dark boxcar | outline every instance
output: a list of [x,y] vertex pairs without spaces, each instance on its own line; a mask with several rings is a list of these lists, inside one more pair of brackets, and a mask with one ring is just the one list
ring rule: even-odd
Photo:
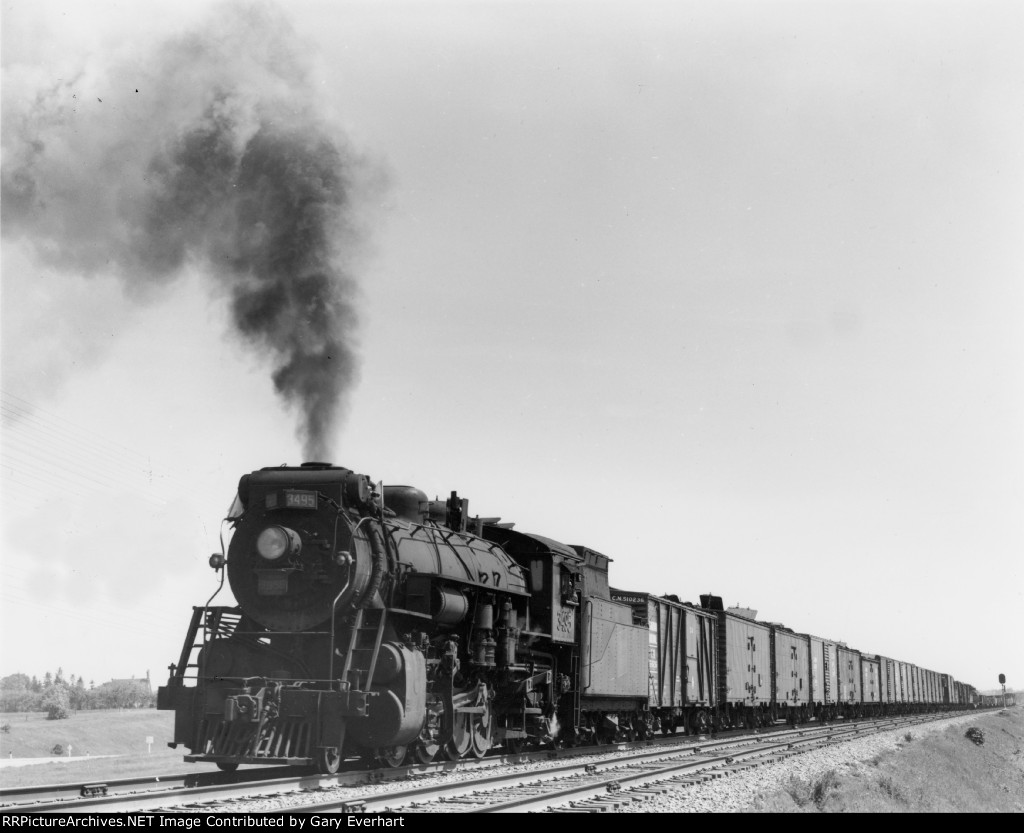
[[945,674],[940,675],[941,692],[941,698],[943,705],[951,707],[954,703],[953,699],[954,693],[952,689],[952,683],[953,681],[951,675]]
[[717,614],[673,598],[613,589],[610,598],[632,606],[635,622],[648,628],[647,668],[648,700],[655,727],[669,733],[679,729],[700,734],[711,730],[718,703]]
[[822,721],[834,719],[837,714],[837,707],[840,688],[839,682],[837,644],[833,641],[809,635],[810,652],[811,696],[810,706],[815,717]]
[[805,634],[799,634],[780,625],[772,624],[771,629],[773,643],[774,673],[774,700],[777,710],[776,716],[784,719],[793,724],[806,721],[810,718],[811,684],[810,676],[811,662],[811,638]]
[[861,654],[861,699],[863,712],[868,715],[876,715],[882,713],[881,680],[880,661],[877,656],[873,657]]
[[861,709],[861,660],[859,652],[844,645],[838,645],[839,679],[840,689],[838,698],[842,712],[847,717],[859,716]]

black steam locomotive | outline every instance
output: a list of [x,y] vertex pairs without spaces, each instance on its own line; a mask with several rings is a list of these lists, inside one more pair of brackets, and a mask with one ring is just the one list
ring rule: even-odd
[[494,747],[513,752],[548,743],[569,744],[641,738],[657,731],[704,731],[719,727],[889,711],[956,707],[968,688],[942,675],[755,620],[749,611],[725,611],[717,597],[704,596],[699,607],[670,597],[618,591],[608,585],[608,556],[517,530],[496,518],[469,517],[468,503],[454,492],[445,500],[432,500],[412,486],[375,486],[369,477],[330,464],[308,463],[298,467],[267,468],[242,476],[228,519],[234,530],[227,553],[211,556],[211,566],[227,576],[238,606],[196,606],[179,661],[158,693],[158,708],[175,711],[174,742],[190,749],[185,761],[210,762],[230,771],[240,764],[289,764],[336,772],[344,759],[357,757],[388,765],[485,755]]

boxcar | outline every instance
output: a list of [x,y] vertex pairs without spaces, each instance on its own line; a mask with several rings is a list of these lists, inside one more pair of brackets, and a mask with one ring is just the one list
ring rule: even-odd
[[806,722],[810,716],[811,683],[810,679],[811,659],[811,641],[809,635],[797,633],[778,624],[771,624],[773,662],[774,704],[773,718],[781,717],[791,724]]
[[954,698],[955,694],[953,687],[953,679],[951,675],[941,673],[940,678],[942,703],[951,709],[955,704]]
[[880,660],[877,656],[872,657],[861,653],[861,700],[863,713],[870,716],[877,715],[882,712]]
[[913,701],[910,678],[910,668],[908,663],[898,660],[897,665],[898,672],[900,713],[906,713],[910,711]]
[[921,673],[921,669],[917,665],[910,664],[911,676],[912,701],[914,705],[914,711],[920,711],[924,702]]
[[766,623],[761,623],[741,615],[733,610],[718,610],[718,678],[720,689],[719,699],[724,717],[731,725],[749,728],[770,723],[772,719],[772,671],[771,627]]
[[880,713],[884,715],[894,713],[896,708],[896,664],[895,660],[878,654],[877,658],[879,665],[879,691]]
[[842,644],[838,644],[839,693],[838,698],[842,714],[847,717],[859,716],[861,712],[861,658],[859,652]]
[[815,717],[820,721],[832,720],[837,716],[839,685],[837,643],[808,634],[811,658],[810,668],[811,678],[811,699],[810,706]]
[[668,733],[681,729],[698,734],[712,730],[719,697],[717,643],[718,618],[715,613],[678,600],[674,597],[663,597],[611,588],[611,599],[631,606],[634,623],[647,629],[646,669],[648,703],[654,722],[654,727]]

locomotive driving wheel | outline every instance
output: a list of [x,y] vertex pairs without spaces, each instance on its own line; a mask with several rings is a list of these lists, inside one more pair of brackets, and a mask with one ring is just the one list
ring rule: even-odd
[[472,752],[475,757],[483,758],[492,746],[493,722],[489,706],[487,704],[483,713],[472,715],[471,724],[471,736]]
[[473,747],[473,735],[471,723],[472,716],[459,712],[455,716],[452,737],[445,746],[445,753],[449,760],[456,761],[466,756]]

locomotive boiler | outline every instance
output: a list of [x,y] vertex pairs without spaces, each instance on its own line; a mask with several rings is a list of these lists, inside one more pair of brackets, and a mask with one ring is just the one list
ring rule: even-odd
[[[484,754],[497,742],[509,747],[550,736],[564,679],[549,643],[553,631],[574,642],[576,593],[571,581],[563,587],[557,564],[561,556],[543,541],[516,533],[497,519],[469,519],[467,502],[453,492],[447,500],[432,500],[412,486],[375,486],[369,477],[330,464],[309,463],[296,467],[266,468],[243,476],[227,520],[234,528],[227,553],[211,556],[211,566],[225,572],[238,606],[196,606],[180,658],[158,695],[158,708],[175,711],[174,743],[188,747],[187,761],[207,761],[229,770],[245,763],[316,764],[322,772],[335,772],[344,757],[359,756],[398,765],[411,753],[419,761]],[[527,554],[518,562],[496,539],[515,536]],[[536,591],[555,586],[546,600]],[[547,650],[530,647],[540,640]]]

